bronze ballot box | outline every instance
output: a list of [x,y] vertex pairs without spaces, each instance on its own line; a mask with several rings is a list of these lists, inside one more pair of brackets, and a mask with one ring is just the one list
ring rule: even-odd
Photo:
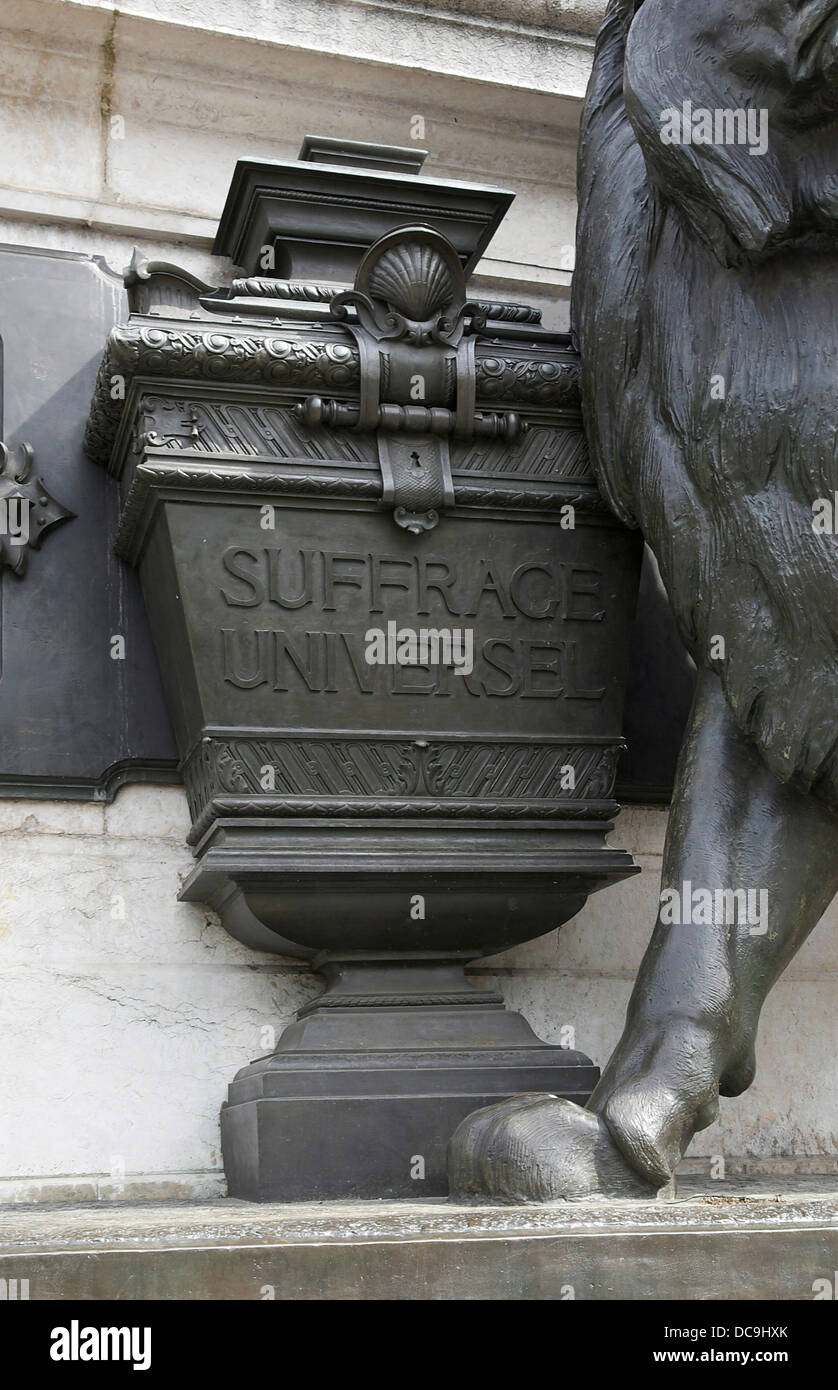
[[254,949],[309,960],[327,986],[283,1033],[274,1052],[245,1066],[232,1081],[222,1115],[223,1156],[231,1195],[257,1200],[444,1195],[446,1143],[460,1120],[478,1107],[523,1091],[545,1091],[585,1102],[599,1073],[582,1052],[541,1043],[521,1016],[465,978],[466,963],[545,934],[578,913],[589,894],[636,871],[629,853],[607,847],[642,542],[609,514],[589,472],[579,410],[578,361],[567,337],[541,329],[537,311],[469,296],[466,281],[512,198],[501,190],[423,179],[380,150],[371,171],[360,148],[339,165],[311,163],[305,147],[298,163],[239,162],[215,246],[246,273],[218,291],[173,266],[135,260],[127,275],[132,314],[107,343],[88,428],[87,450],[119,480],[122,504],[117,553],[139,570],[189,796],[195,864],[181,897],[211,904],[230,933]]

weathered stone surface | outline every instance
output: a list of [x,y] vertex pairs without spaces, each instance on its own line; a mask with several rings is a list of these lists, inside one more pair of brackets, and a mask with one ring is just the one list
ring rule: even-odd
[[104,822],[106,833],[111,837],[140,838],[144,837],[172,839],[180,847],[187,835],[190,823],[187,804],[180,788],[125,786],[114,802],[104,807]]
[[833,1279],[838,1257],[838,1194],[835,1181],[789,1181],[781,1194],[764,1184],[744,1180],[724,1195],[699,1182],[677,1202],[554,1203],[535,1208],[459,1207],[443,1203],[305,1204],[255,1207],[238,1201],[73,1207],[47,1211],[0,1209],[0,1270],[5,1278],[29,1279],[29,1299],[212,1299],[418,1300],[813,1299],[816,1280]]
[[599,0],[567,10],[541,2],[528,15],[496,21],[507,0],[466,5],[455,21],[430,7],[337,5],[333,23],[324,25],[318,0],[203,5],[183,0],[113,9],[90,1],[68,7],[53,0],[13,0],[4,8],[0,87],[5,97],[4,171],[0,179],[0,214],[27,221],[60,219],[76,229],[152,239],[158,258],[167,242],[209,249],[236,157],[295,158],[304,130],[363,140],[409,142],[416,115],[426,123],[419,143],[431,151],[427,174],[502,183],[514,167],[520,189],[516,213],[480,268],[475,291],[521,295],[543,306],[548,327],[566,327],[573,240],[576,124],[592,55],[592,29]]
[[211,912],[175,901],[179,881],[190,866],[181,836],[186,800],[178,788],[131,788],[109,808],[113,820],[104,834],[102,806],[49,802],[4,803],[6,829],[0,833],[0,977],[10,1053],[0,1086],[0,1103],[5,1119],[0,1147],[0,1196],[25,1201],[59,1201],[90,1193],[97,1196],[207,1195],[221,1185],[217,1111],[230,1070],[267,1050],[300,1005],[317,990],[295,965],[248,951],[224,933]]

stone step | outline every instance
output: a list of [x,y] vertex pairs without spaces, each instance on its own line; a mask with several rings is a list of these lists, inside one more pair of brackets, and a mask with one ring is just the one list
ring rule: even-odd
[[104,1299],[229,1300],[644,1300],[811,1300],[838,1292],[838,1179],[809,1176],[784,1179],[781,1191],[767,1179],[685,1180],[674,1200],[666,1202],[593,1202],[525,1207],[469,1207],[440,1201],[272,1204],[260,1205],[231,1200],[0,1207],[0,1280],[7,1295],[36,1300]]

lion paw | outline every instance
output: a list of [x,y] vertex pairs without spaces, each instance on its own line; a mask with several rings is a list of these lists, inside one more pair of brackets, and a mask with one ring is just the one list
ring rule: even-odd
[[516,1203],[579,1200],[592,1196],[653,1198],[657,1190],[631,1168],[616,1145],[603,1119],[567,1100],[548,1094],[525,1094],[474,1112],[459,1125],[448,1146],[448,1167],[451,1199],[456,1200]]

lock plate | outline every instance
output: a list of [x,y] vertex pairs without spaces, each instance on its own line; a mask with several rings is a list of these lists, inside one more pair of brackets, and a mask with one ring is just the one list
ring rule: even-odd
[[438,522],[440,508],[453,507],[454,497],[448,440],[434,435],[400,435],[379,433],[377,439],[383,486],[382,499],[385,506],[392,506],[394,519],[398,525],[416,535],[434,528]]

